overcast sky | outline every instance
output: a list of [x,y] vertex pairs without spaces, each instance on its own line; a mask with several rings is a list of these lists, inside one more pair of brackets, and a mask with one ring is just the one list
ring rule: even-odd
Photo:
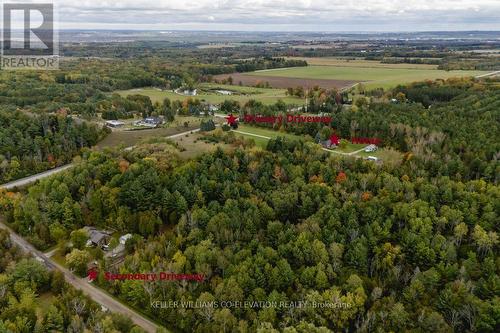
[[[443,30],[500,30],[500,0],[174,0],[125,0],[117,1],[95,0],[53,0],[59,7],[60,29],[148,29],[171,30],[224,30],[257,31],[418,31]],[[24,3],[28,1],[4,1]]]

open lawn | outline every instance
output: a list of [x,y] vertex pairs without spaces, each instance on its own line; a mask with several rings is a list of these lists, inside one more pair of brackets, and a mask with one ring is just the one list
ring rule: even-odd
[[[210,84],[201,84],[198,88],[198,94],[195,96],[186,96],[170,91],[164,90],[164,91],[154,88],[149,88],[135,89],[116,91],[114,92],[123,96],[127,96],[133,94],[138,94],[148,96],[154,102],[161,102],[166,98],[174,100],[198,99],[205,102],[215,104],[219,104],[226,100],[234,100],[245,104],[249,99],[254,99],[268,105],[276,103],[279,100],[283,100],[286,104],[299,105],[304,104],[304,100],[296,97],[286,96],[286,89],[257,88],[234,85]],[[216,90],[225,90],[232,91],[233,95],[226,95],[216,92]]]
[[354,144],[350,142],[348,142],[345,148],[341,149],[343,148],[337,147],[335,150],[335,151],[343,153],[351,153],[359,150],[362,149],[368,145],[364,144]]
[[238,127],[237,131],[247,132],[250,133],[262,136],[273,138],[280,137],[278,136],[289,138],[287,139],[292,139],[296,140],[305,137],[300,137],[300,136],[282,131],[276,131],[276,130],[253,126],[244,124],[240,124]]
[[376,157],[380,159],[384,162],[396,163],[400,163],[402,161],[403,155],[402,153],[393,149],[389,148],[381,148],[374,152],[367,153],[363,151],[357,154],[358,155],[364,157],[372,156]]
[[266,147],[269,140],[269,138],[275,138],[279,136],[289,138],[287,139],[297,140],[301,138],[300,136],[284,132],[276,131],[271,129],[261,128],[243,124],[240,124],[238,128],[235,133],[236,134],[248,138],[253,139],[257,146],[264,148]]
[[290,78],[350,81],[363,82],[367,88],[372,88],[381,87],[386,88],[390,88],[400,84],[439,78],[444,79],[454,77],[474,76],[487,73],[483,71],[447,71],[431,69],[386,68],[382,67],[364,67],[358,66],[352,67],[327,65],[317,65],[313,66],[288,68],[253,72],[246,74],[258,77],[278,77],[284,80]]

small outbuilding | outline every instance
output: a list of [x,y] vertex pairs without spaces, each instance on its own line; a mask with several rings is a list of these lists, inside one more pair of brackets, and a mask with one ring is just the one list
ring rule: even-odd
[[370,146],[365,147],[364,151],[368,153],[370,152],[374,152],[378,150],[378,147],[376,145],[372,144],[368,145]]
[[126,235],[122,235],[119,239],[119,243],[123,245],[125,245],[126,241],[131,238],[132,238],[132,234],[124,234]]

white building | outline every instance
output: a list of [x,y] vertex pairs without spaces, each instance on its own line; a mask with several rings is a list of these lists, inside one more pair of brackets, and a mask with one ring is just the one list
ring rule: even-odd
[[232,95],[233,93],[232,91],[224,90],[216,90],[216,92],[222,95]]
[[119,239],[119,243],[123,245],[125,245],[126,241],[131,238],[132,238],[132,234],[124,234],[126,235],[122,235]]
[[371,144],[365,148],[364,151],[368,153],[371,152],[377,151],[378,149],[378,147],[376,145],[372,144]]
[[184,95],[191,96],[196,96],[197,94],[197,89],[189,90],[190,89],[185,89],[183,92]]
[[106,126],[113,127],[120,127],[124,125],[126,123],[116,120],[108,120],[105,122]]

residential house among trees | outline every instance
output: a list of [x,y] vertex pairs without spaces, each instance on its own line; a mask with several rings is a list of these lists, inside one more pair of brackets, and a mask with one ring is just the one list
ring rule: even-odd
[[111,232],[99,230],[94,227],[87,226],[83,228],[87,233],[89,237],[88,241],[87,242],[87,247],[99,247],[102,249],[107,249],[108,247],[108,243],[110,239],[111,235]]
[[141,120],[135,122],[134,125],[139,126],[154,128],[158,127],[159,125],[163,124],[163,119],[159,117],[148,117]]
[[340,139],[337,135],[333,134],[332,134],[329,139],[320,142],[320,143],[324,148],[333,149],[334,149],[339,145]]

